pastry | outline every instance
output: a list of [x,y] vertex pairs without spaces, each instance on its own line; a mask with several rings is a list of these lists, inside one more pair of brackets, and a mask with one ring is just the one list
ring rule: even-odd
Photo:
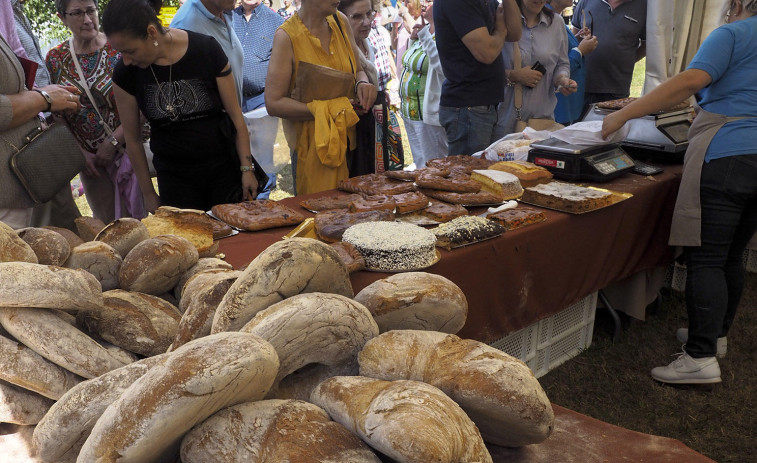
[[396,205],[393,199],[385,195],[376,195],[372,196],[367,196],[356,199],[348,205],[348,212],[361,212],[375,210],[386,210],[394,212]]
[[504,199],[500,196],[490,192],[482,191],[474,193],[459,193],[428,189],[420,189],[421,192],[432,198],[455,204],[470,205],[477,205],[500,204]]
[[473,193],[478,192],[481,188],[480,183],[474,181],[466,173],[459,171],[453,171],[449,176],[445,177],[428,172],[420,173],[414,182],[420,187],[453,192],[466,193]]
[[416,225],[397,222],[374,222],[354,225],[346,230],[343,235],[342,240],[353,245],[364,258],[366,263],[366,267],[372,270],[398,271],[424,268],[432,264],[436,257],[436,252],[434,247],[436,240],[432,232]]
[[518,178],[514,175],[509,173],[495,170],[474,170],[471,174],[472,180],[479,182],[482,186],[482,191],[490,192],[502,197],[505,200],[515,199],[522,195],[523,189]]
[[356,193],[362,193],[370,195],[391,195],[409,192],[414,190],[412,183],[389,178],[383,174],[368,174],[361,176],[340,180],[337,186],[340,190]]
[[436,228],[432,230],[437,239],[437,246],[450,250],[454,248],[474,243],[500,235],[505,232],[505,228],[499,224],[478,216],[462,216],[440,225]]
[[212,214],[221,220],[234,227],[250,231],[254,231],[285,226],[295,225],[305,220],[303,215],[276,201],[266,200],[255,200],[232,204],[222,204],[214,206],[211,210]]
[[495,213],[491,213],[486,216],[488,220],[492,220],[503,226],[507,230],[513,230],[528,225],[544,221],[546,217],[543,211],[527,207],[518,207],[518,208],[500,211]]
[[342,235],[346,229],[353,225],[365,222],[390,221],[394,219],[394,215],[393,211],[381,210],[350,213],[342,210],[337,210],[333,211],[325,211],[316,215],[314,222],[315,232],[319,239],[328,243],[338,242],[342,240]]
[[516,176],[520,181],[522,187],[525,188],[550,181],[554,175],[543,167],[537,165],[526,161],[503,161],[494,164],[488,168],[491,170],[496,170],[510,173]]
[[610,192],[580,186],[568,183],[555,181],[551,181],[550,183],[542,184],[531,187],[525,189],[523,194],[522,201],[536,205],[569,212],[584,212],[600,208],[612,204],[612,196]]
[[330,196],[315,198],[311,198],[300,202],[300,206],[310,211],[317,212],[334,209],[346,209],[350,203],[363,197],[359,194],[340,194]]
[[401,214],[417,211],[429,206],[429,198],[420,192],[410,192],[392,196],[392,198],[396,205],[396,213]]
[[468,211],[462,206],[458,204],[452,204],[437,200],[431,202],[430,206],[420,211],[420,214],[426,217],[439,222],[447,222],[457,217],[468,215]]
[[342,241],[330,244],[331,247],[335,249],[340,259],[344,264],[348,271],[351,273],[365,269],[365,260],[355,247],[349,243]]
[[449,156],[442,158],[434,159],[427,162],[427,167],[454,170],[460,170],[469,173],[477,169],[486,169],[495,162],[483,158],[475,157],[468,155],[457,155],[455,156]]
[[386,171],[384,174],[388,177],[394,179],[406,181],[415,181],[419,174],[424,173],[428,173],[441,176],[446,178],[450,173],[450,169],[442,169],[427,167],[423,168],[418,169],[411,171]]

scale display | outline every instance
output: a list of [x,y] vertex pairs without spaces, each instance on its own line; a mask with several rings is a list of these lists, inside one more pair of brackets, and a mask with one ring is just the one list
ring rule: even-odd
[[555,146],[532,145],[533,148],[529,151],[528,160],[547,169],[558,179],[577,181],[586,181],[603,182],[621,175],[634,167],[634,160],[618,145],[609,145],[587,148],[584,153],[565,152],[565,150]]

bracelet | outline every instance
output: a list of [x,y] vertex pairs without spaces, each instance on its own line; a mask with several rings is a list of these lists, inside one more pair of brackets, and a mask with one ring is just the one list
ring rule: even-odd
[[32,90],[40,94],[44,98],[47,103],[47,108],[43,111],[46,112],[50,112],[52,105],[52,99],[48,93],[46,91],[35,88]]
[[370,84],[370,82],[364,80],[360,80],[356,82],[355,87],[355,94],[357,94],[358,88],[361,83]]
[[250,171],[254,173],[255,171],[255,166],[253,165],[249,165],[251,166],[240,166],[240,171],[245,172],[246,172]]

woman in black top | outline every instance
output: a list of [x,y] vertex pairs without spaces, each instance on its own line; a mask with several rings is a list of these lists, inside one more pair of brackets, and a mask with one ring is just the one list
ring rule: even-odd
[[[250,149],[249,137],[237,97],[234,81],[227,58],[216,39],[189,31],[163,28],[156,16],[162,4],[162,0],[112,0],[103,15],[103,28],[112,46],[122,53],[113,75],[115,96],[124,129],[128,153],[145,197],[145,207],[152,213],[160,204],[208,211],[213,205],[255,199],[258,185],[254,173],[255,164]],[[151,124],[151,149],[154,154],[153,164],[157,173],[160,198],[153,188],[141,140],[139,118],[140,110]]]

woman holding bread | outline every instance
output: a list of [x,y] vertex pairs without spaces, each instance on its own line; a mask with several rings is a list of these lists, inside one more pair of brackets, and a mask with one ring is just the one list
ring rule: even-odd
[[683,384],[721,382],[721,373],[717,358],[726,354],[726,336],[733,321],[743,288],[744,274],[742,253],[757,229],[757,148],[753,142],[757,137],[757,39],[757,0],[731,0],[724,25],[713,31],[705,40],[686,70],[674,76],[643,97],[604,118],[602,134],[605,139],[628,121],[672,106],[696,94],[701,108],[689,131],[689,146],[685,156],[683,175],[674,212],[669,244],[682,247],[687,267],[686,297],[689,329],[678,329],[677,336],[684,345],[682,354],[668,366],[655,368],[651,372],[652,377],[661,382]]
[[[255,198],[258,186],[255,176],[256,164],[250,151],[249,135],[242,114],[228,60],[220,46],[212,37],[180,29],[164,28],[157,16],[162,0],[111,0],[103,16],[103,28],[112,46],[121,52],[121,57],[113,72],[114,90],[130,158],[144,195],[147,211],[154,212],[159,205],[206,210],[217,204],[237,202]],[[141,138],[140,110],[151,124],[150,147],[153,153],[160,197],[153,187]]]

